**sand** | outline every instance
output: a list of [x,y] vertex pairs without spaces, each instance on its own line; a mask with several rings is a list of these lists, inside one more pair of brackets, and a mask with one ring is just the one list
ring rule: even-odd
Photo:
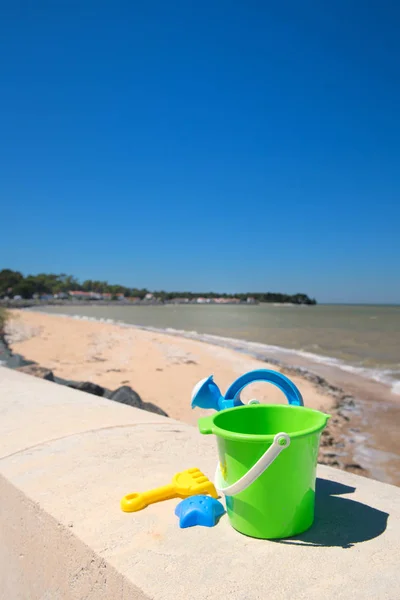
[[[56,376],[79,381],[91,381],[112,390],[124,385],[129,385],[139,394],[143,401],[155,403],[171,417],[194,425],[198,417],[208,412],[197,409],[192,411],[190,404],[192,388],[200,380],[212,374],[222,393],[241,374],[257,368],[278,368],[235,351],[192,340],[116,324],[83,320],[34,312],[10,310],[11,319],[7,325],[8,340],[12,351],[53,371]],[[290,377],[300,390],[307,406],[328,412],[333,408],[334,400],[309,382],[299,376]],[[247,387],[242,395],[243,400],[255,398],[263,402],[282,403],[286,401],[281,391],[274,386],[262,383],[256,383]]]

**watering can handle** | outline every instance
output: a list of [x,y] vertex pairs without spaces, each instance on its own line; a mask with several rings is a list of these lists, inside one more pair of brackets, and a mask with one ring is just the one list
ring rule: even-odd
[[279,455],[284,450],[290,446],[290,438],[288,434],[282,432],[275,435],[273,443],[268,449],[247,473],[233,484],[224,488],[221,480],[223,480],[220,466],[218,463],[215,475],[215,486],[218,492],[225,494],[227,496],[233,496],[242,492],[254,482],[272,463]]
[[225,394],[225,400],[234,400],[240,398],[240,392],[248,385],[256,381],[264,381],[272,384],[278,387],[285,395],[290,405],[303,406],[304,404],[302,396],[298,388],[291,380],[281,373],[267,369],[258,369],[246,373],[233,382]]

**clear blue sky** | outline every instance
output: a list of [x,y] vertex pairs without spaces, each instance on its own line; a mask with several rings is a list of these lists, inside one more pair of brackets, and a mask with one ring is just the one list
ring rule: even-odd
[[0,266],[28,272],[68,272],[76,276],[153,289],[208,291],[303,291],[322,301],[400,302],[400,2],[339,0],[332,2],[297,0],[275,2],[249,0],[106,2],[100,0],[13,2],[0,1],[0,201],[1,205]]

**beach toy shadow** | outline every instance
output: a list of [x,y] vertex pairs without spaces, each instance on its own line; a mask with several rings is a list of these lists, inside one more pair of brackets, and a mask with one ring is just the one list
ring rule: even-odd
[[386,530],[389,514],[357,501],[337,496],[354,492],[356,488],[321,478],[317,478],[316,485],[316,500],[314,525],[307,531],[290,539],[272,540],[277,543],[297,545],[351,548],[354,544],[367,541],[377,537]]

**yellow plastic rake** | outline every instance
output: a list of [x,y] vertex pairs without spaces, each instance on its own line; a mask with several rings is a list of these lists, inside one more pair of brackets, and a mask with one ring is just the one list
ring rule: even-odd
[[195,495],[208,494],[214,498],[218,498],[218,495],[212,482],[197,468],[192,468],[176,474],[173,478],[171,484],[141,493],[132,493],[123,497],[121,501],[121,509],[125,512],[133,512],[141,510],[151,504],[174,498],[184,498]]

